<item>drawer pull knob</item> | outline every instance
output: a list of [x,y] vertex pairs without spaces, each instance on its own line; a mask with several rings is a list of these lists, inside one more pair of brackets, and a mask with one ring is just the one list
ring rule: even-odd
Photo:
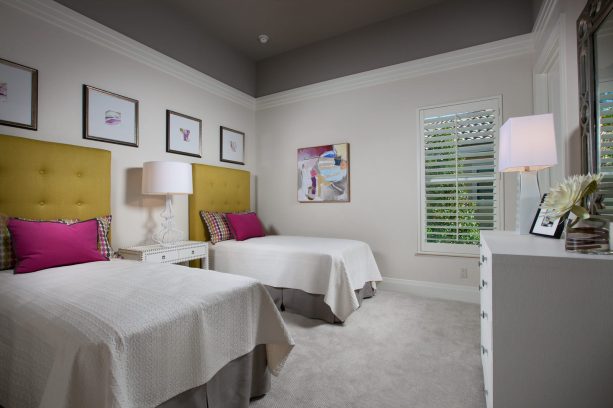
[[488,282],[484,280],[482,280],[481,283],[482,288],[484,288],[488,286]]
[[482,352],[483,355],[488,354],[488,352],[487,348],[486,348],[483,346],[481,346]]
[[488,314],[484,311],[482,311],[481,315],[482,319],[486,319],[488,318]]
[[487,260],[487,257],[484,255],[481,256],[481,260],[484,264]]
[[164,255],[162,255],[162,260],[165,260],[166,258],[166,256]]
[[195,252],[193,249],[191,252],[192,255],[196,253]]

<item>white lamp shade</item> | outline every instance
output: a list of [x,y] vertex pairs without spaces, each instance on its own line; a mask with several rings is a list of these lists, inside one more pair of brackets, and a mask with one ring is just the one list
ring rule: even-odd
[[163,161],[152,161],[150,162],[145,162],[143,166],[142,183],[142,193],[150,195],[183,194],[192,194],[193,190],[192,181],[192,168],[190,163]]
[[546,114],[509,118],[500,129],[498,164],[499,172],[512,172],[537,171],[557,164],[557,158],[553,114]]

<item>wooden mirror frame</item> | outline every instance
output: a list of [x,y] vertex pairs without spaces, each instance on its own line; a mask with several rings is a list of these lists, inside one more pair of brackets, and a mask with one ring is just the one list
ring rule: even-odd
[[598,145],[596,123],[595,83],[594,34],[601,24],[613,9],[613,0],[589,0],[577,21],[578,68],[579,78],[579,116],[582,152],[582,173],[597,173]]

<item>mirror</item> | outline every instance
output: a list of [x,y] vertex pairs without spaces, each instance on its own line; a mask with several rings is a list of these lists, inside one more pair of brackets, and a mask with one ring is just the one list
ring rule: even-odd
[[584,173],[604,173],[604,178],[600,188],[604,198],[605,208],[601,214],[613,217],[613,12],[613,0],[589,0],[577,22],[578,50],[580,123],[582,144],[582,167]]

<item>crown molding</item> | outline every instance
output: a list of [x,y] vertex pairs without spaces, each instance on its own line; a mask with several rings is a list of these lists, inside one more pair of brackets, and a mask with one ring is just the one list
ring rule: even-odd
[[554,19],[557,19],[560,13],[559,4],[559,0],[544,0],[542,4],[538,14],[533,28],[533,32],[535,37],[535,44],[541,44],[544,36],[548,27],[554,24]]
[[255,98],[240,91],[149,47],[111,29],[52,0],[0,0],[0,3],[7,5],[60,28],[139,62],[192,85],[205,91],[250,109],[255,110]]
[[424,75],[460,68],[534,52],[534,44],[533,37],[531,33],[514,37],[420,59],[326,81],[257,98],[256,103],[256,110],[260,110],[320,97],[354,90],[367,87],[418,77]]

